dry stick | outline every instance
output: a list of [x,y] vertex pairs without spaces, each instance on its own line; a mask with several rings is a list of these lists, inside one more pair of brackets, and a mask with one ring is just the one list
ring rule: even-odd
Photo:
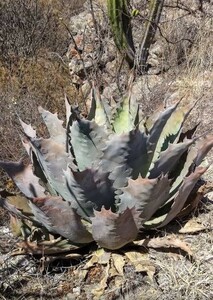
[[96,63],[94,64],[93,62],[93,64],[95,71],[95,75],[97,75],[98,65],[98,61],[100,61],[100,57],[102,56],[101,51],[103,54],[103,47],[102,38],[100,36],[100,32],[98,24],[97,24],[94,12],[93,1],[91,0],[89,1],[90,5],[90,11],[91,13],[94,26],[96,35],[98,39],[99,45],[99,54],[98,54],[96,59],[95,60]]
[[63,23],[63,24],[67,30],[74,44],[75,48],[76,52],[77,51],[81,61],[83,65],[83,67],[84,73],[86,78],[88,78],[88,81],[92,88],[92,84],[90,80],[89,81],[89,77],[86,70],[83,58],[82,57],[80,49],[79,49],[75,40],[72,33],[71,32],[66,24]]
[[137,63],[140,68],[142,73],[144,72],[146,68],[146,64],[149,52],[149,49],[152,42],[157,29],[157,25],[160,19],[160,18],[164,3],[164,0],[152,0],[150,3],[150,14],[146,25],[145,32],[143,35],[143,38],[140,44],[140,49],[138,57],[138,61]]
[[[68,27],[64,22],[63,24],[67,30],[74,44],[75,50],[77,51],[80,58],[81,63],[82,62],[84,74],[87,79],[89,84],[92,90],[92,83],[86,70],[85,64],[83,59],[81,53],[80,49],[79,49],[77,44],[74,38],[72,33]],[[86,103],[86,100],[84,96],[82,90],[81,93],[83,100],[86,111],[87,113],[88,111]]]
[[94,13],[94,9],[92,0],[89,1],[90,5],[90,8],[93,21],[95,30],[96,31],[96,35],[98,36],[98,32],[99,34],[98,29],[98,28]]

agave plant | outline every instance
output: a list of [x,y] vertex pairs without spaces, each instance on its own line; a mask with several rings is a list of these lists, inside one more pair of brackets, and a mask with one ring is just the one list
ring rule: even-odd
[[130,90],[122,100],[113,107],[99,95],[98,89],[93,87],[91,105],[87,118],[83,116],[77,107],[71,107],[66,99],[66,123],[64,128],[57,115],[38,107],[49,132],[49,138],[40,138],[36,136],[36,131],[29,125],[20,120],[23,129],[22,142],[30,158],[29,164],[22,159],[18,162],[0,162],[0,166],[7,172],[25,197],[19,195],[13,199],[7,192],[1,193],[0,204],[21,222],[21,231],[31,246],[29,238],[37,235],[37,240],[43,248],[53,245],[50,252],[67,250],[83,246],[94,241],[100,246],[109,249],[118,249],[136,239],[139,231],[154,228],[159,228],[165,226],[179,214],[189,204],[187,199],[195,185],[207,168],[199,166],[206,155],[213,145],[213,136],[208,135],[199,139],[194,136],[196,127],[183,133],[183,125],[192,107],[182,107],[180,102],[148,118],[142,118],[140,110]]

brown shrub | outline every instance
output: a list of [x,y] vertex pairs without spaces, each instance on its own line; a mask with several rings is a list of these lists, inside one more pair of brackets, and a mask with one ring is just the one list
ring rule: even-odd
[[65,0],[61,1],[57,0],[3,0],[0,4],[0,39],[1,43],[0,50],[0,95],[1,99],[0,106],[1,111],[0,126],[0,140],[1,146],[0,159],[18,159],[23,153],[18,133],[18,128],[17,115],[21,117],[25,122],[31,122],[38,125],[41,123],[37,110],[37,106],[41,105],[45,108],[53,112],[58,111],[61,118],[64,113],[63,109],[64,93],[68,95],[71,100],[76,97],[76,92],[72,84],[65,55],[70,39],[64,24],[68,21],[68,13],[71,9],[73,12],[81,6],[84,1],[71,1]]

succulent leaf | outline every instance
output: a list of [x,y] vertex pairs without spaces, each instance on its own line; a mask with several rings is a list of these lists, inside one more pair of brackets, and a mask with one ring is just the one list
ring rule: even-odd
[[123,213],[119,214],[114,213],[110,210],[107,210],[103,207],[100,212],[95,210],[95,217],[92,217],[92,234],[95,241],[102,247],[113,250],[118,249],[129,243],[135,239],[137,235],[138,230],[133,217],[133,211],[127,208]]
[[123,193],[120,197],[119,212],[124,211],[127,207],[131,209],[134,207],[139,216],[138,223],[139,229],[143,223],[151,218],[154,213],[156,212],[159,207],[163,205],[167,198],[169,194],[170,186],[170,182],[167,176],[157,178],[153,179],[144,178],[140,177],[135,180],[129,179],[128,182],[128,186],[123,188]]
[[147,128],[149,133],[149,137],[148,142],[150,149],[150,150],[154,150],[161,136],[162,131],[164,128],[167,122],[171,116],[174,111],[176,110],[179,103],[176,104],[168,108],[160,113],[152,125],[151,128]]
[[19,118],[19,121],[25,134],[30,137],[32,138],[36,138],[36,130],[34,130],[32,126],[30,125],[32,124],[28,124],[24,122]]
[[[178,191],[177,195],[175,196],[173,201],[171,203],[171,207],[165,215],[161,214],[159,218],[154,218],[145,223],[145,226],[149,228],[149,227],[153,227],[157,228],[162,227],[166,225],[173,219],[174,219],[184,206],[185,203],[189,195],[197,182],[207,169],[202,167],[197,167],[194,172],[185,178],[181,186]],[[163,212],[163,207],[162,210]]]
[[[213,136],[211,135],[210,135],[205,137],[201,140],[196,143],[198,144],[192,147],[191,147],[187,153],[185,153],[185,159],[181,160],[181,158],[174,167],[175,168],[171,172],[173,175],[174,180],[170,190],[170,198],[171,198],[173,194],[177,191],[184,178],[191,172],[194,171],[195,167],[199,165],[211,149],[213,145]],[[179,171],[179,175],[177,175],[178,173]]]
[[18,162],[4,162],[0,161],[0,167],[4,169],[6,173],[10,176],[20,190],[25,196],[29,198],[40,197],[45,196],[45,190],[39,183],[39,178],[34,175],[33,172],[33,166],[30,164],[26,164],[22,159]]
[[150,154],[151,164],[150,168],[152,168],[154,163],[158,158],[161,151],[165,151],[170,143],[173,143],[180,133],[183,123],[185,120],[191,109],[184,107],[178,109],[179,101],[178,103],[166,109],[164,112],[160,113],[158,117],[151,128],[147,144],[148,150]]
[[129,133],[129,140],[128,145],[129,151],[127,159],[128,164],[132,169],[131,177],[134,179],[138,178],[139,174],[143,177],[145,177],[147,173],[149,165],[148,166],[148,162],[147,143],[147,137],[145,133],[140,131],[141,130],[134,130]]
[[195,165],[199,166],[203,160],[204,158],[211,149],[213,146],[213,135],[207,135],[204,139],[199,142],[201,143],[198,143],[198,153],[195,161]]
[[71,106],[68,99],[67,95],[65,93],[65,101],[66,115],[66,126],[67,128],[70,119],[71,113]]
[[101,97],[98,89],[93,85],[92,92],[91,106],[90,111],[88,116],[88,120],[90,120],[94,119],[96,123],[100,126],[105,126],[105,128],[110,129],[111,129],[110,119],[111,113],[111,109],[109,105],[106,101],[103,101]]
[[37,221],[40,223],[51,232],[60,235],[74,243],[78,244],[79,243],[90,243],[93,239],[90,233],[86,229],[82,223],[79,215],[77,215],[67,202],[63,201],[61,197],[55,197],[49,196],[42,198],[34,198],[30,205],[33,212],[35,216]]
[[174,144],[170,144],[166,150],[161,152],[159,157],[155,162],[153,167],[150,171],[149,174],[149,178],[155,178],[161,175],[162,174],[167,174],[173,168],[180,158],[183,153],[194,143],[194,140],[187,140],[187,141],[180,143]]
[[189,174],[190,170],[192,171],[194,167],[194,162],[197,155],[197,150],[194,148],[196,147],[192,147],[186,152],[184,152],[180,158],[176,163],[173,168],[170,172],[170,176],[172,180],[172,183],[170,191],[169,198],[170,198],[175,194],[182,183],[185,177]]
[[14,216],[16,216],[22,219],[24,219],[33,220],[30,218],[34,216],[29,212],[20,208],[17,207],[16,203],[12,204],[6,199],[2,197],[0,197],[0,207],[4,208],[6,210]]
[[108,173],[104,173],[99,170],[93,169],[87,169],[81,172],[72,172],[69,168],[65,173],[67,181],[67,185],[70,190],[73,194],[73,197],[66,201],[70,201],[71,205],[77,212],[81,216],[86,219],[93,215],[94,208],[99,211],[104,204],[106,209],[113,208],[115,200],[114,199],[114,192],[111,181],[108,178]]
[[58,143],[65,145],[66,141],[66,131],[63,127],[63,121],[59,120],[57,116],[57,113],[53,114],[50,112],[46,110],[45,110],[41,107],[38,108],[38,109],[47,127],[48,131],[50,135],[50,138]]
[[118,134],[127,133],[135,128],[137,124],[136,119],[137,121],[138,115],[138,104],[137,104],[131,91],[131,87],[132,83],[130,82],[129,86],[130,85],[128,93],[119,104],[119,106],[113,118],[113,124],[112,124],[114,131]]
[[31,154],[32,154],[31,151],[31,147],[28,141],[28,137],[27,139],[26,136],[32,138],[36,138],[36,130],[33,129],[31,125],[32,124],[28,124],[24,122],[19,118],[19,121],[23,130],[23,132],[25,136],[26,137],[21,137],[22,143],[27,153],[31,159],[32,161]]
[[66,180],[63,172],[69,166],[75,169],[75,165],[73,163],[73,159],[70,154],[65,151],[65,145],[60,144],[51,139],[45,139],[41,138],[37,139],[31,140],[31,144],[34,152],[41,167],[49,183],[53,190],[61,195],[66,199],[70,196],[69,192],[66,185]]
[[74,154],[79,170],[82,171],[93,166],[95,162],[99,160],[102,154],[102,150],[105,146],[105,142],[107,139],[107,135],[103,127],[99,126],[93,121],[89,121],[85,119],[80,119],[75,120],[70,128],[70,132],[69,136],[71,140],[70,141],[71,153],[75,153]]
[[51,255],[58,254],[66,252],[70,252],[70,251],[78,249],[80,245],[75,245],[70,242],[66,239],[56,238],[58,239],[50,240],[41,240],[33,242],[29,241],[23,241],[17,244],[22,250],[21,254],[41,255]]
[[127,161],[129,153],[129,145],[128,147],[129,139],[129,134],[124,134],[122,135],[112,135],[110,139],[107,143],[107,145],[103,152],[103,155],[100,162],[99,167],[102,171],[108,172],[110,174],[109,177],[113,182],[113,187],[116,189],[120,188],[126,185],[127,181],[127,177],[131,175],[131,171],[132,171],[131,167],[128,165]]

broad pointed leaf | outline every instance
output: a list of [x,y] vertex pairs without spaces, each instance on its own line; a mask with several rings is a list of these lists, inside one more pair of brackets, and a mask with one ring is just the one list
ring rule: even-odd
[[188,107],[178,108],[179,102],[177,104],[167,109],[159,115],[159,118],[155,122],[150,132],[150,137],[149,135],[147,147],[150,154],[150,158],[152,161],[150,168],[152,168],[155,161],[158,159],[160,152],[166,150],[169,144],[169,143],[173,143],[179,134],[183,124],[189,112],[190,111]]
[[80,243],[90,243],[93,239],[91,235],[82,224],[81,219],[70,206],[67,202],[63,201],[61,197],[49,197],[41,198],[36,198],[32,200],[31,207],[32,211],[35,216],[37,221],[39,222],[52,233],[58,234],[64,237],[77,244]]
[[135,239],[137,235],[138,231],[137,227],[134,221],[133,214],[131,210],[127,208],[124,212],[120,214],[116,214],[109,210],[102,208],[100,212],[95,211],[95,217],[91,218],[92,220],[92,234],[94,239],[100,246],[104,248],[113,250],[118,249],[129,243]]
[[89,113],[88,120],[90,120],[94,119],[96,123],[100,126],[104,126],[109,129],[111,128],[110,119],[111,113],[109,104],[105,101],[103,101],[97,88],[93,85],[92,91],[91,108]]
[[32,126],[30,125],[32,124],[28,124],[24,122],[19,118],[20,123],[25,134],[30,137],[32,138],[36,138],[36,130],[34,130]]
[[134,207],[139,216],[137,223],[139,228],[145,221],[149,220],[159,207],[164,204],[169,194],[170,182],[166,176],[164,177],[157,178],[155,179],[139,178],[135,180],[129,179],[128,186],[122,189],[124,193],[120,197],[119,211],[124,211],[127,207],[131,209]]
[[13,204],[9,203],[8,199],[7,199],[0,197],[0,207],[4,208],[6,210],[13,215],[18,217],[22,219],[32,220],[32,214],[30,212],[26,212],[26,209],[25,211],[19,208],[18,208]]
[[110,173],[109,178],[114,182],[113,185],[116,189],[118,189],[126,185],[129,175],[136,179],[140,173],[143,176],[145,176],[147,171],[147,151],[146,144],[147,138],[144,133],[142,133],[138,130],[133,130],[127,134],[117,135],[113,135],[109,141],[108,141],[101,160],[99,166],[101,169],[106,171]]
[[25,196],[29,198],[40,197],[44,196],[45,189],[39,184],[39,178],[37,177],[33,174],[32,165],[30,164],[25,164],[23,160],[18,161],[20,162],[0,162],[0,167],[3,168],[12,179],[20,190]]
[[128,165],[127,161],[129,154],[130,149],[129,148],[129,144],[130,138],[129,134],[124,134],[119,136],[115,135],[112,136],[103,152],[103,155],[101,160],[99,166],[100,169],[106,172],[109,172],[109,177],[113,182],[113,186],[117,189],[126,185],[127,181],[127,177],[131,175],[131,171],[132,171],[131,167]]
[[26,135],[25,137],[21,137],[22,143],[26,151],[31,159],[32,162],[32,158],[31,155],[32,155],[31,151],[31,147],[28,141],[28,137],[27,139],[26,136],[32,138],[36,138],[36,131],[32,128],[31,124],[27,124],[24,122],[19,118],[19,120],[25,135]]
[[170,201],[172,196],[176,193],[181,184],[184,179],[189,173],[189,172],[194,170],[194,169],[202,160],[207,154],[209,152],[213,145],[213,140],[211,136],[207,136],[199,142],[198,141],[197,145],[191,147],[188,152],[183,154],[181,158],[177,162],[173,169],[170,173],[170,177],[174,179],[170,191]]
[[86,169],[86,168],[90,168],[94,163],[94,162],[99,160],[102,154],[102,149],[104,148],[107,137],[106,133],[103,127],[97,125],[94,121],[90,121],[83,119],[78,119],[74,122],[70,128],[71,148],[71,153],[75,153],[74,154],[79,170],[82,171]]
[[57,116],[57,113],[55,114],[50,113],[49,111],[45,110],[41,107],[38,107],[39,111],[47,127],[49,133],[52,140],[56,141],[58,143],[65,145],[66,143],[66,130],[62,127],[63,121],[59,120]]
[[[79,244],[78,246],[74,245],[67,240],[66,239],[56,238],[58,239],[47,241],[48,240],[32,242],[27,241],[23,241],[17,244],[20,247],[21,251],[17,250],[18,254],[24,254],[43,255],[52,255],[56,254],[58,258],[59,257],[58,255],[59,253],[68,252],[75,250],[79,248]],[[12,253],[16,256],[16,251]]]
[[213,135],[207,135],[204,139],[203,138],[199,144],[198,142],[198,152],[195,162],[196,165],[199,166],[204,158],[211,149],[213,146]]
[[[185,202],[186,202],[188,197],[195,185],[199,179],[207,169],[208,168],[197,167],[194,172],[185,178],[174,200],[170,206],[171,207],[168,212],[161,216],[157,218],[154,218],[147,222],[145,224],[146,227],[162,227],[168,224],[171,220],[175,218],[184,206]],[[163,211],[163,206],[161,210]]]
[[138,104],[136,104],[135,99],[134,100],[132,93],[131,95],[131,91],[129,91],[128,95],[124,97],[122,102],[118,104],[120,105],[117,109],[116,114],[115,112],[113,123],[113,127],[114,131],[118,134],[127,133],[132,130],[135,129],[136,121],[136,120],[138,116]]
[[31,140],[31,144],[36,155],[38,161],[52,189],[58,193],[65,199],[69,198],[70,194],[67,188],[66,181],[64,174],[64,170],[69,166],[75,170],[75,166],[73,162],[73,158],[65,150],[65,146],[56,142],[51,139],[45,139],[41,138],[37,139]]
[[155,178],[161,175],[162,174],[167,174],[175,165],[178,161],[182,155],[194,142],[194,140],[187,140],[187,141],[180,143],[174,144],[170,144],[166,150],[161,152],[159,157],[155,162],[153,167],[150,171],[148,176],[150,177],[148,178]]
[[99,170],[92,169],[88,169],[81,172],[73,172],[68,169],[65,174],[67,181],[67,185],[73,195],[74,196],[67,200],[70,201],[72,207],[75,208],[78,214],[87,219],[93,215],[93,209],[100,210],[103,205],[107,209],[112,208],[113,210],[114,204],[114,192],[111,181],[108,178],[108,174],[104,173]]
[[24,132],[24,136],[21,137],[22,143],[24,147],[30,158],[34,168],[33,173],[39,178],[40,178],[45,185],[47,184],[47,180],[40,165],[39,164],[37,159],[34,153],[33,154],[33,149],[31,144],[30,139],[36,139],[36,132],[32,127],[32,126],[25,123],[20,119],[19,120],[20,122],[23,130]]
[[[174,105],[168,108],[164,111],[160,113],[158,117],[155,121],[149,132],[148,144],[149,148],[150,151],[154,152],[157,146],[158,142],[161,137],[162,132],[167,122],[171,116],[173,112],[177,109],[177,106],[179,103],[175,105]],[[163,142],[164,140],[165,136],[164,138],[163,136]],[[162,141],[160,144],[162,145]]]
[[148,156],[146,144],[147,142],[147,136],[139,130],[134,130],[129,133],[129,140],[128,144],[129,152],[127,159],[127,161],[128,165],[132,168],[132,172],[131,175],[133,179],[137,178],[140,173],[142,177],[145,177],[147,173],[148,169]]
[[194,167],[194,162],[197,155],[197,152],[194,146],[190,148],[188,152],[183,153],[179,160],[177,162],[173,169],[170,173],[170,177],[171,177],[173,182],[171,186],[170,193],[169,197],[171,198],[177,191],[184,179],[189,173],[191,168]]

